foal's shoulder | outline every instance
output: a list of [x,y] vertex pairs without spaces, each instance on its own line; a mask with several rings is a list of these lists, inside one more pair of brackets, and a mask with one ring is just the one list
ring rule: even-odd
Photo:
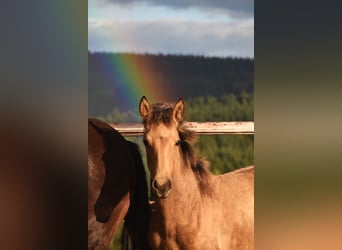
[[225,201],[230,199],[235,199],[237,195],[240,198],[248,196],[253,193],[254,179],[254,166],[249,166],[224,174],[215,176],[216,189],[220,197]]

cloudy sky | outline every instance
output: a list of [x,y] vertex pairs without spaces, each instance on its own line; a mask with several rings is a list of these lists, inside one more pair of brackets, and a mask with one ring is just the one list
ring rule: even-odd
[[88,47],[90,51],[124,52],[178,54],[191,54],[213,56],[230,56],[254,58],[254,0],[88,0]]

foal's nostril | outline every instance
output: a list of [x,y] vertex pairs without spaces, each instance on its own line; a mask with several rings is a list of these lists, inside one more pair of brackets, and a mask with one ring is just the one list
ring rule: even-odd
[[153,188],[158,189],[159,189],[159,186],[156,180],[154,180],[152,184]]
[[166,189],[170,188],[171,184],[170,180],[167,179],[163,182],[158,181],[160,182],[157,181],[159,180],[154,180],[153,183],[153,187],[160,190],[165,189]]
[[158,179],[154,179],[152,183],[152,187],[158,192],[164,194],[166,194],[171,188],[171,181],[167,178],[160,178]]

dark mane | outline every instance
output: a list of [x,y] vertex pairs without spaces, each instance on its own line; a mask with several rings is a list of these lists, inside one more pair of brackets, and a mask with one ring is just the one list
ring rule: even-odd
[[143,120],[143,124],[144,124],[146,130],[150,130],[149,129],[153,124],[157,124],[162,123],[166,125],[168,125],[171,123],[172,119],[172,113],[173,109],[172,105],[165,103],[154,103],[156,104],[152,104],[152,112]]
[[192,170],[194,173],[198,182],[200,190],[202,194],[210,194],[211,192],[209,183],[211,174],[208,168],[210,163],[203,157],[199,157],[195,152],[192,146],[192,144],[196,141],[197,137],[193,132],[187,129],[184,125],[183,121],[181,121],[177,129],[181,140],[181,148],[183,157],[184,165],[190,165]]
[[[177,128],[181,142],[180,146],[182,153],[184,164],[186,166],[190,165],[193,172],[198,182],[200,190],[203,194],[209,194],[210,192],[208,183],[209,183],[211,175],[210,171],[208,170],[209,162],[202,157],[198,157],[193,149],[192,144],[196,141],[197,137],[193,132],[186,128],[182,119],[179,123]],[[153,124],[157,124],[162,123],[168,126],[171,124],[173,117],[173,106],[169,104],[165,103],[156,103],[152,105],[152,112],[148,116],[143,122],[145,129],[148,131]]]

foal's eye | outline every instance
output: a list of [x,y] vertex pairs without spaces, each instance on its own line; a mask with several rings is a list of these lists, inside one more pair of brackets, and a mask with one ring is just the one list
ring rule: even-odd
[[143,139],[143,142],[146,147],[148,144],[147,140],[145,139]]
[[178,146],[181,144],[181,140],[177,140],[179,141],[176,141],[175,145]]

